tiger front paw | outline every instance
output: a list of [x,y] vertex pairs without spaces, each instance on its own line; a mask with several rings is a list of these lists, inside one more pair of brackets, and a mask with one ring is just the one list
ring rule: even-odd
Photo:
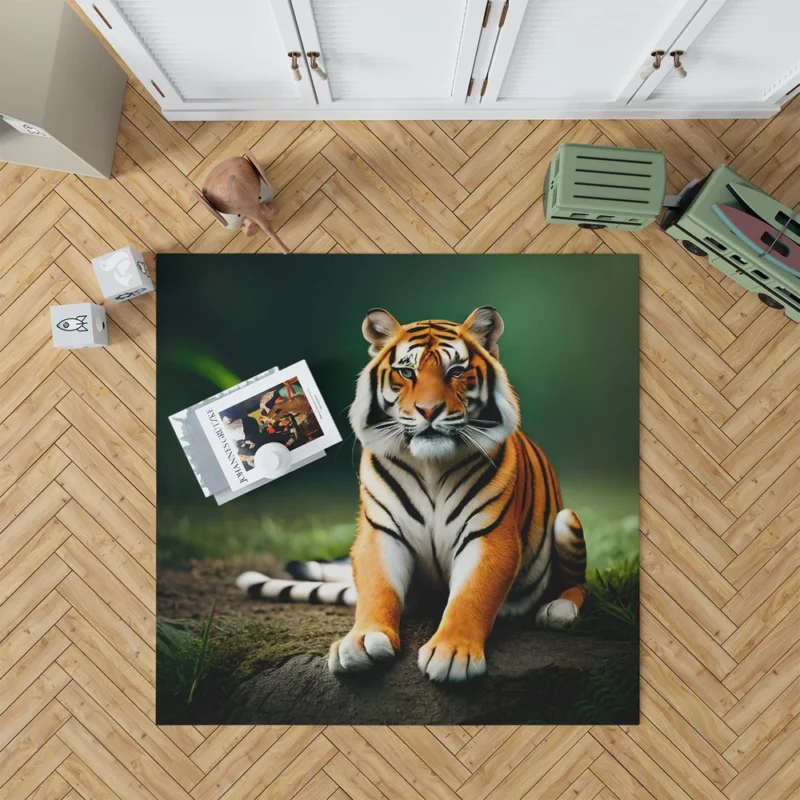
[[395,632],[380,630],[359,630],[353,629],[346,637],[333,643],[329,651],[328,666],[331,673],[336,674],[350,673],[366,671],[376,667],[379,663],[389,661],[395,658],[400,648],[399,638]]
[[420,670],[434,682],[460,683],[487,674],[483,643],[459,636],[450,635],[446,632],[437,632],[419,651],[418,663]]

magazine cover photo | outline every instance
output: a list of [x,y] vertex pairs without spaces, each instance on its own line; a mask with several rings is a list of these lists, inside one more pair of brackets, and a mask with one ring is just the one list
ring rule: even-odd
[[253,469],[255,464],[255,452],[260,445],[270,442],[277,442],[292,450],[312,441],[322,435],[322,431],[302,386],[297,377],[293,376],[281,383],[268,388],[263,394],[259,393],[224,409],[221,413],[221,420],[229,435],[236,442],[240,459],[247,470]]
[[[158,436],[158,535],[157,720],[166,725],[273,724],[637,724],[639,718],[638,259],[634,256],[289,256],[306,279],[297,303],[247,289],[277,262],[274,256],[163,256],[159,292],[158,416],[174,426]],[[220,273],[237,304],[237,326],[229,326],[217,290]]]

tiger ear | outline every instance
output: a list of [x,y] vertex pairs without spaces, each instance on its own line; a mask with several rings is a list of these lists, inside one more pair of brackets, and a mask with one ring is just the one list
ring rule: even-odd
[[504,330],[504,322],[496,309],[490,306],[484,306],[473,311],[461,327],[474,338],[494,358],[499,359],[499,353],[498,342]]
[[372,358],[379,353],[387,343],[397,336],[402,329],[400,324],[387,310],[380,308],[373,308],[367,314],[362,325],[362,332],[366,341],[370,343],[369,354]]

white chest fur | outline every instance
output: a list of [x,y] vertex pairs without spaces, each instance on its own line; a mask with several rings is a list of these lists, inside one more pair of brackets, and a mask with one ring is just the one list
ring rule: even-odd
[[[367,454],[366,463],[362,465],[362,495],[367,516],[372,522],[399,532],[414,553],[419,577],[430,583],[449,583],[459,539],[464,535],[465,520],[481,501],[476,497],[464,502],[467,492],[466,485],[485,468],[490,466],[479,457],[448,474],[454,463],[426,462],[372,457]],[[478,513],[469,519],[470,526],[485,524],[484,514]],[[463,452],[456,463],[465,458]]]

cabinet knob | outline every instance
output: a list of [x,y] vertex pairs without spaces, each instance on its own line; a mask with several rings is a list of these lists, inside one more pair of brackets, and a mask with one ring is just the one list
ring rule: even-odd
[[665,51],[657,50],[650,53],[654,60],[653,63],[640,73],[641,80],[645,80],[651,76],[654,72],[660,68]]
[[328,77],[327,72],[318,66],[317,59],[321,57],[321,53],[314,51],[310,51],[306,54],[310,61],[310,68],[312,72],[316,73],[320,80],[326,81]]
[[684,79],[687,75],[687,71],[683,66],[681,62],[681,57],[685,52],[681,50],[674,50],[676,51],[671,51],[669,55],[673,57],[673,64],[679,78]]
[[290,56],[291,62],[290,67],[295,81],[302,81],[302,76],[299,67],[298,60],[302,55],[300,52],[292,51],[288,53],[289,58]]

